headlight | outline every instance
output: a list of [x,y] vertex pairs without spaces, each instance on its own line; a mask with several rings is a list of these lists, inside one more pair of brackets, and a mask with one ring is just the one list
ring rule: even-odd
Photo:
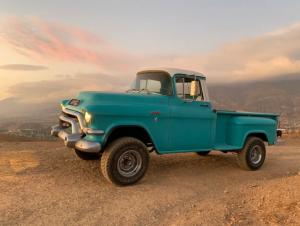
[[84,119],[85,117],[85,122],[88,123],[90,123],[92,119],[92,115],[90,113],[86,112],[85,111]]

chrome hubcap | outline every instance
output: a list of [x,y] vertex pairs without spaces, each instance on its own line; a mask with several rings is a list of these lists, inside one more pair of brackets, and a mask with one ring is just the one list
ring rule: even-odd
[[253,146],[250,152],[250,159],[253,164],[257,164],[261,161],[262,157],[262,150],[260,146],[259,145],[255,145],[254,148]]
[[117,169],[120,174],[125,177],[129,177],[133,176],[137,173],[138,173],[141,168],[142,164],[142,159],[140,153],[135,150],[127,150],[120,156],[118,160]]

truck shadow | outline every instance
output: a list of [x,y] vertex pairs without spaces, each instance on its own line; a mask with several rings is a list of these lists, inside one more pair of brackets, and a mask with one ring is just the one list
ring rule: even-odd
[[[158,155],[151,152],[150,159],[150,164],[144,179],[138,185],[149,185],[158,183],[167,185],[180,181],[180,183],[213,183],[209,180],[216,181],[220,181],[229,180],[238,182],[241,177],[245,177],[246,181],[261,180],[266,180],[284,177],[291,175],[297,174],[299,170],[300,153],[298,149],[286,151],[281,147],[276,147],[268,153],[266,161],[263,167],[257,171],[245,171],[238,166],[236,159],[236,154],[232,153],[224,154],[220,152],[213,152],[207,156],[200,156],[195,153],[178,154]],[[18,171],[9,171],[6,169],[6,175],[28,176],[39,175],[45,176],[55,180],[58,183],[73,183],[78,180],[80,183],[101,185],[108,184],[99,169],[99,160],[86,161],[79,159],[74,153],[69,150],[59,150],[56,152],[35,152],[31,152],[31,156],[37,164],[32,164],[26,168],[21,165],[25,169]],[[19,163],[28,157],[19,155],[18,161],[9,161],[16,170]]]
[[[232,153],[224,154],[220,152],[213,152],[209,155],[204,157],[194,153],[180,154],[156,155],[155,153],[151,154],[150,163],[149,167],[144,179],[135,186],[141,185],[162,184],[168,185],[175,182],[196,184],[203,183],[209,184],[217,180],[221,185],[222,181],[230,180],[233,182],[239,183],[241,178],[245,178],[244,181],[251,181],[268,180],[285,177],[291,175],[297,174],[299,167],[297,167],[297,160],[299,163],[300,153],[287,153],[283,156],[273,153],[268,156],[264,165],[260,170],[254,171],[247,171],[240,168],[237,163],[236,158],[236,154]],[[67,171],[75,177],[79,177],[87,181],[99,184],[99,180],[102,185],[109,185],[99,170],[99,160],[85,161],[78,159],[75,155],[73,158],[69,160],[70,163]]]
[[248,171],[240,168],[237,163],[236,158],[236,154],[232,153],[224,154],[220,152],[215,152],[205,157],[194,154],[178,154],[162,156],[157,156],[153,155],[151,160],[151,165],[147,176],[149,181],[156,180],[163,181],[173,177],[180,178],[181,181],[189,181],[189,180],[201,182],[202,181],[210,181],[206,178],[216,178],[222,181],[226,180],[239,181],[237,178],[245,177],[245,181],[266,180],[270,180],[295,175],[299,172],[300,152],[296,150],[293,152],[289,151],[283,155],[276,153],[276,150],[272,150],[272,153],[268,153],[266,160],[262,168],[256,171]]

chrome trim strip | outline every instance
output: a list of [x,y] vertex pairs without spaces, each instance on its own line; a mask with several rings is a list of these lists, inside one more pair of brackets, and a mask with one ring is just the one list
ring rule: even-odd
[[58,135],[64,142],[65,146],[70,147],[68,148],[73,148],[75,147],[75,143],[80,140],[82,135],[80,134],[69,134],[63,130],[61,130],[58,134]]
[[60,120],[65,121],[71,124],[72,132],[72,134],[81,133],[81,129],[79,127],[77,122],[75,122],[77,121],[73,119],[65,116],[64,115],[60,115],[59,118]]
[[67,134],[65,131],[61,130],[60,132],[59,130],[58,137],[65,141]]
[[[102,130],[96,130],[89,128],[85,127],[84,116],[79,112],[74,111],[69,109],[63,108],[62,110],[63,112],[74,116],[77,117],[79,123],[80,129],[78,127],[78,123],[73,119],[67,117],[63,115],[61,116],[60,117],[61,120],[68,122],[71,124],[72,124],[72,133],[77,133],[82,132],[91,135],[103,135],[105,132]],[[75,128],[75,131],[73,131],[73,128]]]
[[101,144],[97,142],[88,141],[83,139],[82,138],[83,133],[88,134],[92,134],[103,135],[105,131],[101,130],[95,130],[90,128],[86,128],[85,126],[84,117],[80,112],[78,112],[62,107],[62,111],[67,114],[77,117],[77,120],[73,118],[64,115],[60,115],[59,118],[62,122],[63,121],[70,123],[72,128],[72,132],[71,134],[67,133],[61,125],[56,125],[52,126],[51,131],[51,135],[61,138],[64,142],[65,146],[69,147],[70,148],[75,148],[81,151],[85,152],[96,153],[100,152],[101,148]]
[[66,108],[62,108],[62,110],[63,112],[77,117],[79,124],[81,129],[83,129],[85,125],[84,118],[83,114],[79,112],[71,110]]
[[89,128],[83,128],[83,132],[89,135],[91,134],[94,135],[92,134],[99,135],[103,135],[105,132],[102,130],[96,130]]
[[55,125],[51,127],[51,135],[57,137],[58,137],[58,133],[62,130],[62,127],[59,125]]

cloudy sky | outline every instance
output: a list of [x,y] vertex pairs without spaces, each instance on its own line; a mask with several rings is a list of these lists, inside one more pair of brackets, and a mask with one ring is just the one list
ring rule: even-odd
[[209,82],[224,82],[268,78],[279,75],[300,72],[300,1],[256,0],[251,1],[233,0],[222,1],[212,0],[181,0],[150,1],[136,0],[121,1],[112,0],[108,1],[94,0],[79,1],[57,0],[48,1],[28,0],[22,4],[15,0],[0,0],[0,100],[11,97],[17,97],[32,101],[37,101],[69,95],[83,89],[121,90],[125,87],[138,69],[146,67],[162,66],[183,68],[196,70],[206,74]]

